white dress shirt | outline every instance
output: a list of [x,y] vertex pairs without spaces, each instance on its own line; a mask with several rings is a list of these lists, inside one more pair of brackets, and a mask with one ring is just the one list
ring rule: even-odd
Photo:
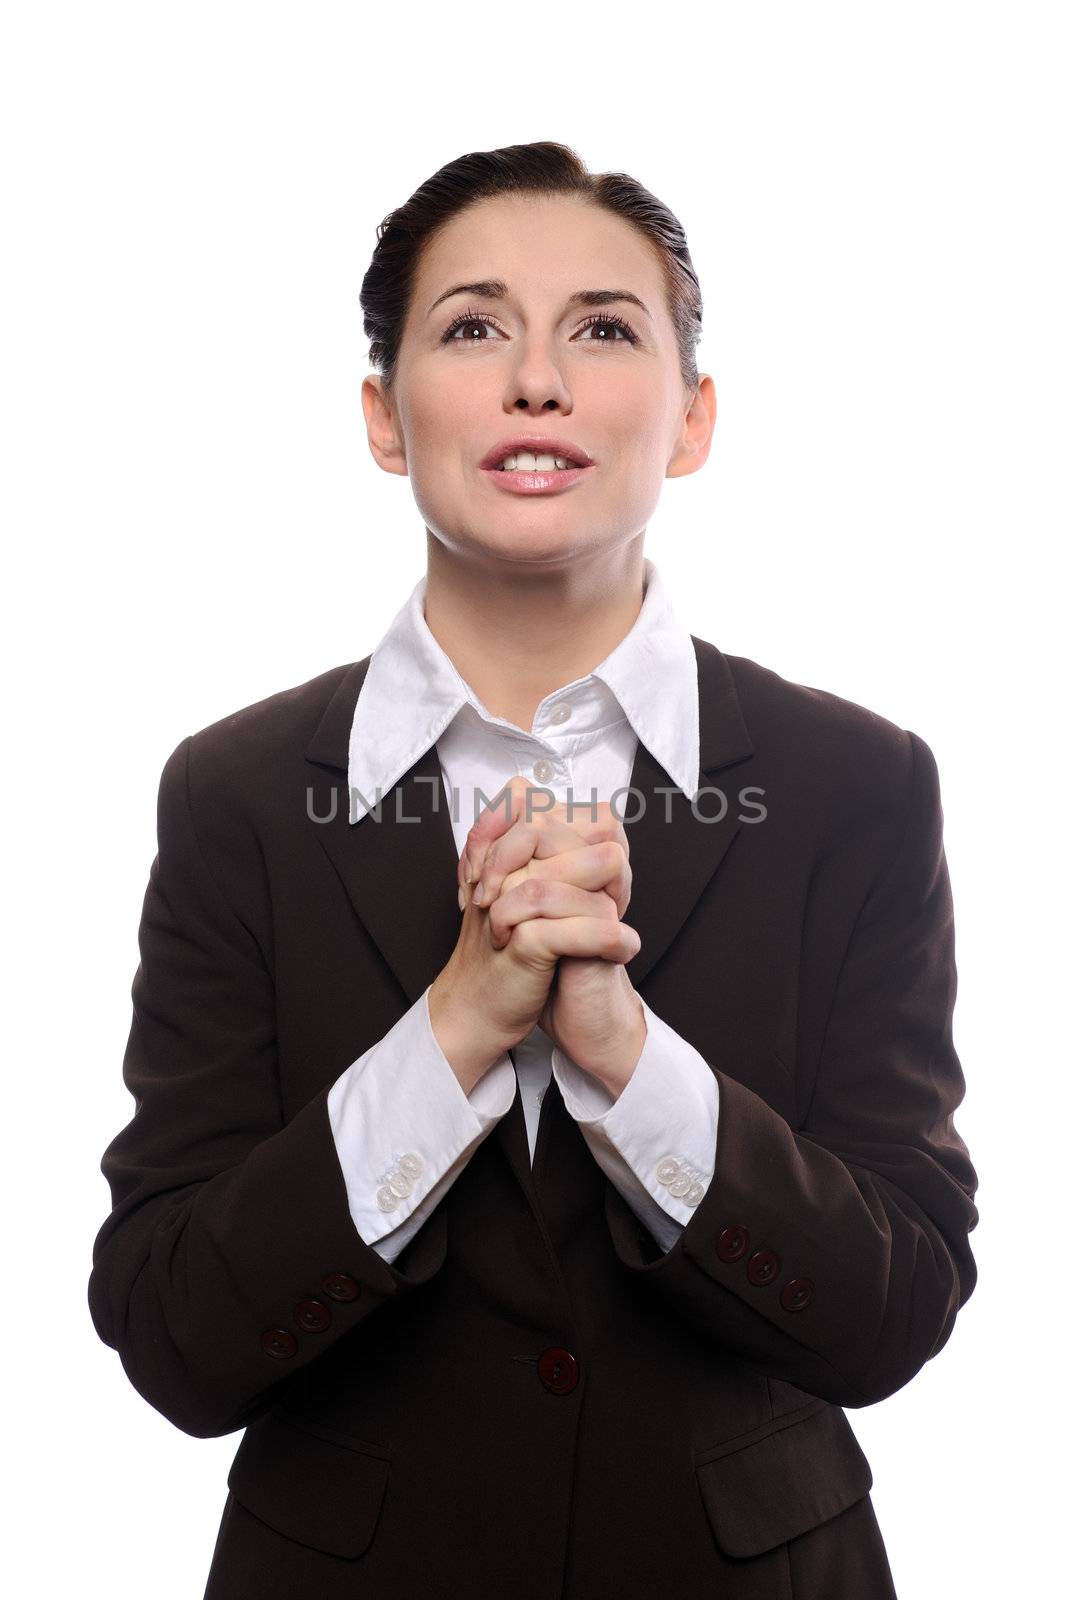
[[[617,1097],[565,1055],[539,1026],[489,1068],[467,1096],[432,1031],[428,1007],[429,986],[386,1035],[346,1068],[331,1088],[326,1102],[354,1223],[361,1237],[391,1263],[413,1237],[520,1092],[532,1160],[543,1094],[553,1071],[564,1105],[577,1122],[597,1163],[664,1249],[672,1247],[712,1178],[716,1150],[719,1089],[714,1073],[700,1053],[642,1001],[648,1036],[631,1078]],[[642,610],[629,633],[593,672],[547,695],[538,705],[531,732],[488,712],[434,637],[424,619],[424,574],[371,656],[354,715],[349,744],[349,823],[356,826],[431,744],[437,747],[458,859],[476,817],[516,772],[552,795],[563,821],[566,802],[597,800],[622,815],[639,739],[690,801],[699,783],[698,685],[694,645],[676,621],[656,568],[646,557]]]

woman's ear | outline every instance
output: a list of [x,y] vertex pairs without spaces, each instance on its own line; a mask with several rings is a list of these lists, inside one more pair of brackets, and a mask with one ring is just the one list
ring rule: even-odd
[[712,376],[703,373],[691,398],[678,439],[666,471],[665,477],[680,477],[699,470],[705,462],[710,448],[716,417],[716,392]]
[[384,389],[382,379],[377,375],[369,375],[362,381],[361,396],[367,430],[369,448],[377,463],[384,471],[398,475],[409,475],[406,460],[404,442],[393,402]]

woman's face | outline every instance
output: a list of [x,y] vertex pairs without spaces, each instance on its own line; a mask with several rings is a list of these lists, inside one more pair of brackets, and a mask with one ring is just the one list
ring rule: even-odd
[[[659,499],[663,478],[696,470],[706,458],[714,421],[714,382],[704,376],[689,410],[659,261],[650,243],[625,220],[574,197],[513,196],[476,203],[449,221],[422,254],[402,339],[391,411],[383,401],[377,376],[364,380],[363,400],[372,452],[385,470],[409,474],[416,503],[428,528],[454,551],[507,562],[553,565],[618,546],[643,531]],[[480,465],[489,452],[516,435],[539,433],[573,444],[595,463],[550,492],[518,495],[499,485],[500,474]],[[623,290],[643,304],[619,298],[595,305],[570,301],[576,293]],[[505,285],[505,294],[449,290],[488,280]]]

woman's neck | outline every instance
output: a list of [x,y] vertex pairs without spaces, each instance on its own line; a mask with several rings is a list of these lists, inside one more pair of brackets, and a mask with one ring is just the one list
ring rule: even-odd
[[428,537],[425,619],[430,631],[489,712],[528,730],[539,702],[555,690],[586,675],[616,647],[635,624],[642,605],[645,582],[643,535],[617,550],[542,575],[525,567],[512,572],[452,552],[430,533]]

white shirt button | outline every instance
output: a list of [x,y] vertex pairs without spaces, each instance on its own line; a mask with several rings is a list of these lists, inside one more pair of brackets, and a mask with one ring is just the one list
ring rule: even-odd
[[388,1181],[389,1185],[397,1196],[406,1197],[411,1194],[413,1187],[413,1181],[411,1177],[397,1167],[393,1172],[389,1174]]
[[662,1183],[667,1185],[673,1181],[680,1170],[679,1162],[674,1157],[667,1157],[659,1161],[655,1169],[656,1175]]
[[549,720],[555,724],[560,724],[566,722],[569,718],[571,714],[571,707],[569,703],[563,702],[559,702],[551,709]]
[[682,1172],[668,1186],[669,1193],[676,1197],[683,1197],[687,1195],[694,1181],[689,1175]]
[[686,1205],[690,1207],[696,1206],[703,1196],[705,1192],[704,1186],[700,1183],[695,1181],[686,1193],[681,1197]]
[[553,762],[543,759],[538,759],[533,765],[532,771],[534,776],[539,783],[546,783],[553,777],[555,769]]
[[391,1188],[386,1185],[378,1189],[376,1197],[378,1208],[385,1212],[391,1212],[399,1206],[400,1197],[395,1194]]
[[409,1152],[401,1156],[398,1164],[401,1170],[413,1178],[418,1176],[424,1171],[424,1163],[419,1155],[413,1152]]

